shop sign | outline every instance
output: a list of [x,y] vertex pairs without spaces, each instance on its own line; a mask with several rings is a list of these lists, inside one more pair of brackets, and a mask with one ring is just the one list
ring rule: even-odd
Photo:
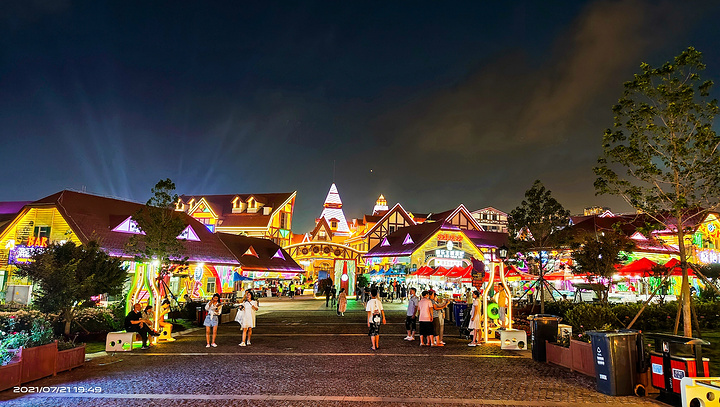
[[464,251],[454,250],[446,250],[438,249],[435,251],[435,255],[437,258],[450,259],[460,259],[460,260],[465,258],[465,253]]
[[449,241],[460,242],[464,239],[461,235],[457,235],[445,233],[441,233],[437,235],[437,239],[441,241]]
[[698,259],[700,263],[706,263],[704,264],[713,263],[720,263],[720,257],[717,251],[713,250],[706,250],[698,253]]
[[48,246],[48,238],[46,237],[34,237],[32,236],[28,238],[27,246],[30,247],[39,247],[44,248]]
[[32,257],[43,251],[45,247],[35,246],[18,245],[9,251],[9,255],[8,264],[20,264],[29,263],[33,261]]
[[446,259],[440,258],[436,258],[435,260],[435,264],[436,268],[441,266],[447,268],[456,267],[462,267],[464,261],[460,260]]

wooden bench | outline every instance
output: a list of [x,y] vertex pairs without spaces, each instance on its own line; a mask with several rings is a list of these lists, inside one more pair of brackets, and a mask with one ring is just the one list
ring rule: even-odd
[[[118,352],[131,351],[133,348],[133,343],[136,341],[141,341],[141,338],[136,339],[137,332],[117,331],[108,333],[106,339],[106,352]],[[126,350],[125,346],[129,346]]]

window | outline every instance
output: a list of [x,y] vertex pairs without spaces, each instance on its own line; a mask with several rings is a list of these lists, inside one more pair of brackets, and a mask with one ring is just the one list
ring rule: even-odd
[[495,214],[492,215],[492,220],[495,221],[497,221],[497,215]]
[[396,226],[389,226],[389,234],[394,233],[396,229]]
[[331,224],[331,228],[336,229],[338,224],[337,223],[336,221],[332,221]]
[[289,214],[285,212],[281,212],[280,215],[280,228],[283,229],[289,229],[288,224],[288,222]]
[[216,289],[216,278],[214,277],[209,277],[207,278],[206,289],[206,294],[210,295],[215,293]]
[[50,233],[50,226],[35,226],[34,228],[34,232],[33,236],[36,238],[42,238],[44,237],[49,239]]

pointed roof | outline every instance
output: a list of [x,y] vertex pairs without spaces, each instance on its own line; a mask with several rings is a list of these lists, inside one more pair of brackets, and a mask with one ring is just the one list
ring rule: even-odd
[[[304,271],[287,252],[271,240],[224,233],[221,232],[216,234],[222,242],[235,256],[238,260],[244,271],[262,271],[293,272],[300,273]],[[244,255],[250,250],[254,251],[255,255]]]
[[330,223],[332,218],[337,220],[337,228],[336,235],[345,236],[349,236],[350,232],[346,218],[342,209],[342,202],[335,184],[333,182],[324,203],[324,208],[320,216]]

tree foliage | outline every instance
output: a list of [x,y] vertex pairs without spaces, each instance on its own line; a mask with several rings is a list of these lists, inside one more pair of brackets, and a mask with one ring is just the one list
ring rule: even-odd
[[[677,232],[681,264],[685,270],[687,263],[684,236],[706,215],[704,210],[716,207],[720,201],[720,138],[711,127],[718,110],[718,102],[709,96],[713,82],[701,79],[699,72],[705,69],[700,52],[691,47],[670,61],[655,69],[646,63],[641,64],[641,73],[635,74],[633,80],[626,82],[624,94],[613,108],[615,128],[606,130],[603,137],[603,152],[594,171],[598,177],[595,182],[596,193],[619,195],[629,203],[669,229]],[[686,271],[683,271],[683,283],[685,335],[690,336],[690,305]]]
[[583,274],[588,273],[590,282],[603,284],[605,288],[602,294],[601,301],[607,302],[608,293],[612,283],[612,278],[616,271],[615,265],[622,263],[621,252],[630,253],[634,250],[636,246],[634,242],[622,233],[607,231],[597,235],[587,235],[575,241],[571,246],[573,248],[572,257],[574,262],[573,273]]
[[17,275],[27,278],[35,284],[33,304],[44,312],[58,312],[63,316],[65,323],[65,334],[70,335],[70,325],[74,318],[78,309],[86,302],[90,301],[92,296],[103,294],[115,295],[120,294],[127,276],[126,268],[122,266],[122,259],[111,257],[103,251],[96,241],[92,241],[85,245],[79,246],[72,242],[61,244],[52,244],[45,250],[36,254],[32,262],[20,265]]
[[136,260],[148,262],[153,261],[159,262],[161,268],[166,269],[172,265],[185,264],[183,242],[176,237],[182,233],[186,226],[182,213],[174,211],[174,204],[178,201],[178,196],[175,192],[175,185],[169,178],[158,182],[152,189],[152,196],[147,202],[133,217],[144,234],[136,234],[129,239],[126,249],[135,255]]
[[546,189],[540,181],[536,180],[530,189],[526,191],[525,198],[520,205],[511,211],[508,218],[509,240],[511,251],[515,253],[525,253],[556,248],[563,243],[565,236],[562,229],[568,225],[570,213],[553,197],[551,191]]

